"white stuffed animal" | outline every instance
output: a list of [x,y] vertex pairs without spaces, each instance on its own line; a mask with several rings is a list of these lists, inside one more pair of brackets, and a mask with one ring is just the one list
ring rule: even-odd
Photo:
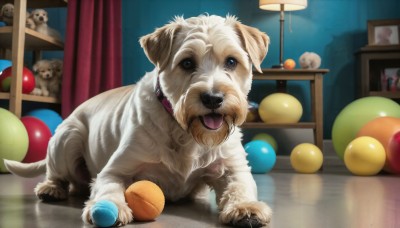
[[321,63],[321,59],[319,55],[313,52],[306,52],[302,54],[299,59],[299,63],[302,69],[316,69],[320,67]]

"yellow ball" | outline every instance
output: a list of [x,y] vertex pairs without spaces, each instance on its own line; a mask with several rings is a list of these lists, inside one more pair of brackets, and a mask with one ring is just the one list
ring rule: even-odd
[[163,193],[161,189],[154,183],[149,181],[143,180],[134,183],[127,188],[125,192],[125,199],[129,207],[131,208],[134,220],[141,221],[149,221],[153,220],[160,215],[164,207],[165,203],[165,198]]
[[314,173],[318,171],[321,167],[323,162],[323,155],[320,149],[316,146],[312,144],[308,143],[304,143],[297,145],[292,151],[290,157],[290,161],[292,166],[297,172],[302,173]]
[[260,133],[256,135],[252,138],[252,141],[259,140],[264,141],[270,144],[274,150],[275,152],[276,153],[278,149],[278,145],[277,142],[274,137],[268,134],[264,133]]
[[367,136],[363,136],[357,138],[350,142],[346,149],[344,153],[344,161],[347,168],[350,172],[356,175],[365,176],[375,175],[380,172],[383,168],[385,163],[386,157],[385,149],[379,141],[371,137]]
[[284,68],[287,69],[294,69],[296,65],[296,62],[292,59],[287,59],[284,63]]
[[276,124],[280,124],[297,123],[300,119],[303,113],[303,109],[301,104],[294,96],[284,93],[274,93],[264,98],[261,102],[259,106],[259,114],[263,122],[267,123]]

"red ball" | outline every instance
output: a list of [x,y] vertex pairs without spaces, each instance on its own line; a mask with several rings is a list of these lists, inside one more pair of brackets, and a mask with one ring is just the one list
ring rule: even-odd
[[[22,76],[23,74],[22,83],[22,91],[24,94],[28,94],[32,92],[35,87],[35,79],[34,75],[28,68],[24,67],[23,69]],[[4,69],[0,75],[0,85],[2,85],[4,79],[12,76],[12,67],[7,67],[9,68]],[[5,91],[3,92],[7,92],[9,91]]]
[[400,131],[399,131],[393,135],[390,140],[389,143],[388,150],[392,153],[388,154],[389,159],[391,159],[392,164],[395,169],[396,167],[396,171],[399,171],[400,174]]
[[25,127],[28,133],[29,142],[28,151],[23,161],[21,162],[28,163],[39,161],[45,159],[47,152],[48,143],[52,135],[50,130],[44,122],[37,118],[28,116],[20,118]]

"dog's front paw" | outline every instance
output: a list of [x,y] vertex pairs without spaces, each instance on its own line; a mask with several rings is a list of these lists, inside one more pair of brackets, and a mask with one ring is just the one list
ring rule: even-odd
[[[117,206],[118,210],[118,217],[114,225],[117,226],[121,226],[125,225],[129,223],[133,220],[133,218],[131,210],[127,205],[125,202],[122,202],[118,203],[111,201]],[[88,224],[94,224],[95,222],[93,221],[92,214],[92,209],[98,201],[92,200],[85,202],[85,207],[83,210],[82,218],[85,223]]]
[[41,96],[42,94],[42,90],[38,88],[34,88],[34,89],[31,93],[32,95]]
[[269,206],[262,202],[245,202],[232,205],[226,205],[224,209],[220,212],[220,219],[222,223],[227,224],[233,225],[235,227],[268,227],[271,220],[272,212]]
[[42,95],[48,97],[49,95],[49,91],[44,89],[42,91]]

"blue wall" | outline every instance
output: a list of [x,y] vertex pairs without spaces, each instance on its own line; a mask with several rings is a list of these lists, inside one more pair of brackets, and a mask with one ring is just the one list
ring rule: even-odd
[[[322,58],[322,67],[331,70],[324,78],[324,139],[331,139],[331,127],[336,116],[343,107],[355,99],[355,58],[354,53],[361,47],[367,45],[367,20],[400,18],[400,0],[308,0],[308,9],[285,14],[285,58],[292,58],[297,60],[303,52],[310,51],[318,53]],[[191,1],[177,0],[138,0],[134,1],[128,0],[123,0],[123,74],[124,85],[134,83],[143,76],[146,71],[151,71],[153,67],[146,58],[138,42],[140,37],[153,31],[155,27],[160,27],[172,19],[174,15],[182,15],[186,18],[204,13],[215,14],[223,16],[229,13],[235,15],[245,24],[256,27],[270,35],[271,41],[269,52],[262,65],[267,68],[277,63],[279,59],[279,13],[260,10],[258,6],[258,0],[195,0]],[[273,84],[255,82],[249,99],[259,101],[273,89]],[[293,82],[288,85],[288,92],[298,97],[309,97],[308,85],[300,82]],[[305,112],[303,120],[308,120],[310,104],[306,99],[301,99]]]

